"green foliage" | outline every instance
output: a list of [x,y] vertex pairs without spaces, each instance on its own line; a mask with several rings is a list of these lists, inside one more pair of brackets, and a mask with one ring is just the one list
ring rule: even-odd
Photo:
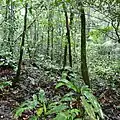
[[33,116],[28,119],[30,120],[38,120],[38,116]]
[[95,87],[95,86],[100,84],[104,86],[107,85],[114,87],[114,88],[118,86],[119,81],[119,77],[118,77],[120,73],[119,69],[120,69],[119,61],[120,59],[118,56],[119,56],[119,53],[114,52],[117,47],[117,46],[118,45],[113,42],[108,41],[102,44],[99,44],[95,45],[97,44],[88,43],[87,52],[88,50],[88,58],[89,58],[88,60],[89,74],[92,79],[92,83],[94,83],[93,87]]
[[80,110],[71,108],[67,105],[68,104],[64,102],[66,101],[61,100],[63,101],[55,102],[50,104],[48,109],[50,109],[47,113],[47,114],[51,114],[55,113],[56,115],[56,117],[52,120],[63,120],[61,119],[68,120],[74,120],[75,117],[77,117],[75,116],[79,114]]
[[[23,112],[27,110],[31,110],[35,109],[36,113],[37,114],[33,116],[29,119],[34,120],[35,118],[35,120],[44,115],[46,116],[54,114],[56,114],[56,117],[53,118],[53,120],[62,120],[60,119],[69,120],[74,120],[80,113],[80,117],[83,113],[83,106],[86,113],[87,113],[90,118],[91,119],[96,120],[99,118],[104,118],[103,115],[102,110],[99,103],[98,103],[96,98],[92,93],[91,88],[90,90],[87,86],[83,86],[85,85],[79,87],[75,85],[73,81],[70,81],[66,79],[66,73],[65,71],[62,75],[62,79],[57,83],[56,88],[57,89],[62,86],[67,86],[71,91],[63,96],[58,102],[51,102],[47,107],[46,105],[47,101],[45,97],[45,93],[44,90],[41,89],[37,95],[35,94],[33,95],[33,99],[25,102],[21,105],[20,106],[15,112],[15,118],[17,118],[22,115]],[[75,103],[76,105],[76,107],[71,106]],[[82,102],[82,107],[81,105]],[[71,104],[68,104],[69,103]]]
[[90,37],[93,41],[95,43],[99,43],[103,42],[103,39],[104,35],[105,35],[111,31],[112,31],[112,27],[110,26],[106,26],[108,27],[102,27],[97,29],[93,29],[93,30],[89,32]]
[[0,66],[5,65],[9,66],[7,65],[9,65],[14,68],[16,67],[16,61],[12,59],[11,55],[12,57],[11,52],[7,52],[1,51],[0,54]]
[[61,112],[57,114],[57,116],[52,120],[74,120],[76,116],[77,115],[78,115],[80,111],[77,109],[72,109],[70,110],[71,109],[64,111],[66,112]]
[[34,119],[36,120],[38,116],[41,116],[44,111],[45,114],[46,110],[46,102],[44,90],[40,89],[39,93],[37,94],[39,95],[34,94],[32,98],[32,100],[29,100],[25,102],[21,105],[15,110],[15,115],[14,116],[15,118],[19,118],[22,114],[24,111],[28,110],[32,110],[36,108],[38,104],[40,107],[41,108],[36,109],[37,116],[33,116],[30,118],[31,120]]
[[[31,116],[30,120],[36,120],[44,115],[49,115],[54,114],[57,116],[53,119],[59,120],[63,119],[67,120],[71,120],[75,118],[78,114],[82,114],[82,106],[91,119],[97,119],[97,113],[102,119],[103,115],[100,106],[95,97],[90,89],[85,86],[80,83],[82,83],[80,71],[80,64],[81,60],[80,51],[80,44],[79,40],[80,36],[80,22],[79,18],[80,14],[78,10],[79,9],[77,4],[79,0],[41,0],[14,0],[13,1],[7,0],[0,1],[1,6],[0,9],[0,47],[1,49],[0,54],[4,59],[0,59],[0,65],[10,65],[14,66],[17,62],[19,58],[19,49],[21,42],[21,38],[23,31],[24,8],[23,8],[26,2],[28,3],[27,31],[25,34],[26,37],[24,49],[24,53],[23,60],[25,57],[37,65],[41,73],[41,69],[44,71],[42,75],[45,80],[44,73],[47,77],[47,81],[50,77],[54,79],[58,78],[60,72],[61,75],[61,67],[63,62],[64,52],[64,48],[67,42],[66,38],[65,19],[63,11],[63,2],[67,9],[68,15],[70,20],[70,12],[74,13],[73,23],[72,27],[70,26],[71,47],[73,60],[73,69],[76,71],[77,75],[71,74],[69,75],[67,71],[62,74],[62,79],[57,83],[56,88],[57,89],[61,87],[66,86],[71,92],[68,93],[61,98],[61,96],[57,96],[60,100],[57,102],[52,103],[47,106],[46,104],[47,100],[45,97],[45,93],[42,89],[38,94],[33,95],[32,100],[29,100],[24,103],[16,110],[15,117],[18,118],[24,111],[29,110],[35,110],[37,115]],[[85,8],[87,25],[86,29],[90,28],[89,36],[93,40],[94,44],[89,44],[89,42],[92,43],[91,41],[88,42],[87,51],[88,56],[87,60],[89,71],[90,78],[94,87],[100,84],[97,83],[103,83],[103,86],[107,80],[107,84],[112,86],[115,84],[119,86],[120,81],[119,77],[120,73],[120,54],[119,49],[120,47],[116,47],[116,44],[112,45],[105,42],[110,38],[105,35],[109,34],[116,40],[116,34],[113,30],[113,27],[109,26],[105,27],[111,21],[107,21],[107,18],[112,20],[117,25],[119,13],[119,8],[117,0],[115,1],[111,0],[105,1],[101,0],[97,1],[93,0],[88,0],[90,1],[83,0],[83,5]],[[46,56],[46,51],[48,40],[48,36],[50,41],[49,50],[50,55],[52,52],[53,56],[53,60],[48,56]],[[2,82],[0,85],[0,89],[5,89],[3,88],[10,85],[13,83],[7,82]],[[79,103],[77,107],[74,108],[72,105],[74,102]],[[106,13],[105,22],[102,14],[100,13]],[[69,58],[67,54],[67,65]],[[93,6],[94,10],[89,6]],[[65,78],[68,76],[69,80]],[[97,5],[97,10],[95,9]],[[106,10],[109,8],[111,10]],[[53,41],[53,46],[51,45]],[[104,44],[99,44],[104,42]],[[94,43],[99,43],[95,45]],[[100,22],[97,20],[100,19]],[[52,28],[53,30],[53,35],[52,32]],[[102,27],[95,27],[100,26]],[[82,103],[82,105],[79,104]]]
[[[73,95],[72,97],[76,96],[75,97],[75,98],[78,102],[78,98],[81,98],[82,104],[86,112],[89,116],[91,119],[96,120],[100,117],[100,118],[104,119],[104,117],[102,111],[102,110],[99,103],[97,101],[96,97],[92,94],[91,89],[86,86],[82,85],[84,86],[82,86],[78,89],[74,84],[74,83],[69,81],[65,79],[61,79],[57,85],[56,84],[56,88],[58,88],[64,85],[65,86],[66,86],[71,89],[74,90],[75,93],[74,94],[76,93],[78,95]],[[67,94],[65,99],[65,97],[62,99],[67,100],[71,100],[71,97],[68,95]],[[63,114],[60,114],[59,116],[58,114],[58,118],[60,115],[63,116]],[[96,116],[97,115],[99,116]]]
[[5,87],[13,85],[12,84],[12,82],[11,81],[7,81],[5,82],[0,82],[0,90],[3,90]]
[[65,79],[61,79],[60,81],[56,86],[56,88],[58,88],[64,85],[65,85],[69,88],[75,90],[73,91],[77,92],[77,87],[71,82]]
[[[96,97],[94,96],[89,88],[85,86],[84,85],[81,89],[81,94],[82,94],[81,98],[83,106],[84,106],[85,110],[90,117],[91,119],[95,120],[100,117],[103,119],[104,119],[104,117],[102,111],[102,110],[99,103],[97,101]],[[98,115],[96,118],[97,113]]]
[[56,113],[57,114],[64,110],[65,110],[69,107],[65,104],[60,104],[60,102],[56,103],[58,104],[54,104],[54,103],[49,105],[49,109],[50,109],[47,113],[47,114],[51,114]]

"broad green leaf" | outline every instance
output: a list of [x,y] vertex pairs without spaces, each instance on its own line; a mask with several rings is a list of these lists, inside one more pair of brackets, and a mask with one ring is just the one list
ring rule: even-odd
[[37,95],[34,94],[33,97],[33,102],[32,105],[33,103],[35,107],[38,103],[37,96]]
[[81,97],[81,98],[83,106],[84,106],[85,110],[89,116],[92,120],[97,120],[95,116],[95,112],[91,104],[88,103],[84,96]]
[[[60,87],[60,86],[64,85],[71,89],[73,89],[76,93],[77,91],[77,87],[71,82],[65,79],[61,79],[58,84],[57,86],[56,84],[56,88]],[[59,83],[60,83],[60,84],[59,85]]]
[[73,98],[74,93],[72,92],[70,92],[68,93],[62,97],[61,101],[75,101],[77,99]]
[[65,114],[62,112],[58,114],[53,120],[67,120],[67,118],[66,114]]
[[16,112],[14,117],[17,118],[21,116],[22,114],[26,109],[24,108],[18,108]]
[[62,79],[66,79],[67,73],[68,72],[63,72],[62,75]]
[[91,103],[93,107],[95,112],[98,113],[101,118],[104,119],[104,118],[101,106],[100,105],[97,101],[96,97],[92,94],[91,90],[87,87],[82,87],[81,91],[82,95],[86,97],[88,102],[90,102]]
[[42,103],[46,102],[45,93],[43,89],[40,89],[38,97],[39,101]]
[[37,115],[40,116],[41,116],[41,115],[43,112],[43,107],[39,107],[41,108],[37,109]]
[[60,103],[58,102],[52,102],[54,103],[50,103],[48,107],[49,110],[53,109],[53,107],[58,105]]
[[69,96],[65,96],[67,97],[64,97],[60,100],[63,101],[73,101],[72,95],[71,97]]
[[46,114],[47,109],[45,103],[43,103],[44,114],[45,112]]
[[36,107],[37,105],[37,101],[28,101],[28,104],[26,108],[28,110],[30,110]]
[[77,115],[79,115],[77,114],[81,111],[77,109],[73,109],[69,112],[74,113]]
[[33,97],[33,101],[37,101],[37,95],[34,94]]
[[68,108],[69,107],[63,104],[60,105],[56,106],[52,106],[54,107],[48,111],[47,114],[58,113]]
[[57,84],[55,88],[58,88],[66,84],[64,83],[61,82],[57,83]]
[[38,120],[38,117],[37,116],[33,116],[28,119],[30,120]]

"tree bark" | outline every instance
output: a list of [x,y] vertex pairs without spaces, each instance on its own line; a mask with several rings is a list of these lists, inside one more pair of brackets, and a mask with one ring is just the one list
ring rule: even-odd
[[53,8],[51,8],[51,26],[50,24],[51,30],[51,60],[53,60],[54,54],[53,55],[54,43],[54,25],[53,27],[54,23],[53,19],[54,21],[54,15]]
[[88,70],[86,59],[86,22],[84,9],[82,5],[81,6],[81,70],[83,79],[86,85],[88,85],[90,88],[90,83],[89,79]]
[[67,43],[65,44],[64,53],[64,57],[63,66],[63,70],[65,68],[67,60]]
[[25,7],[25,11],[24,22],[24,27],[22,36],[22,40],[20,50],[20,56],[18,66],[16,77],[14,82],[17,82],[19,79],[21,67],[22,60],[23,54],[23,50],[25,39],[26,28],[27,16],[27,8],[28,4],[26,3]]
[[66,36],[68,41],[69,53],[69,62],[71,68],[72,66],[72,57],[71,50],[71,46],[70,33],[70,28],[68,20],[68,16],[65,4],[63,2],[63,7],[65,15],[66,21],[66,27],[67,31]]
[[50,43],[50,26],[51,22],[50,24],[51,20],[51,15],[50,10],[49,8],[48,19],[48,31],[46,32],[48,32],[47,45],[47,56],[49,56]]

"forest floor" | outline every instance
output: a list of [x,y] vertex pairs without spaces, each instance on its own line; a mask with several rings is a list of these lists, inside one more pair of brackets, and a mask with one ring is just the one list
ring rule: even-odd
[[[20,105],[20,104],[26,100],[31,99],[33,94],[36,94],[39,90],[40,88],[44,89],[45,93],[46,93],[46,97],[48,100],[55,99],[55,96],[58,94],[64,94],[66,90],[62,88],[58,92],[55,88],[56,83],[59,78],[59,76],[58,75],[54,75],[57,77],[53,77],[53,80],[49,80],[48,75],[45,75],[45,71],[41,69],[41,70],[34,67],[30,67],[23,71],[21,76],[21,80],[17,85],[17,86],[13,88],[11,87],[6,87],[4,90],[0,91],[0,120],[14,120],[13,117],[14,109]],[[103,86],[103,88],[101,85],[101,87],[94,91],[95,96],[97,97],[102,107],[103,111],[105,115],[105,120],[120,120],[120,93],[117,92],[117,90],[113,90],[112,88]],[[35,112],[33,111],[26,111],[28,112],[24,112],[22,115],[18,120],[28,120],[28,118]],[[47,120],[51,120],[49,117]],[[11,77],[10,75],[9,77]]]

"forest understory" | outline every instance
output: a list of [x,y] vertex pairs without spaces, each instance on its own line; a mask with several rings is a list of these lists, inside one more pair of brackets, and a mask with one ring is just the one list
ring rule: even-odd
[[[31,99],[33,95],[34,94],[38,93],[40,88],[41,88],[45,91],[45,95],[47,99],[47,101],[58,101],[59,97],[58,99],[57,96],[63,96],[68,92],[71,90],[69,89],[64,86],[58,89],[55,88],[56,84],[60,78],[60,72],[59,70],[54,73],[47,71],[42,68],[39,68],[31,66],[32,67],[28,66],[25,65],[23,70],[21,71],[21,75],[19,83],[17,83],[15,87],[10,86],[6,86],[3,90],[0,91],[0,119],[3,120],[13,120],[14,116],[14,112],[13,111],[22,103],[27,100]],[[97,86],[98,87],[94,88],[93,93],[97,98],[102,107],[103,112],[105,116],[105,120],[120,120],[120,91],[119,86],[115,89],[109,86],[105,86],[104,84],[100,85],[101,84],[94,85],[92,86]],[[1,67],[0,70],[0,76],[3,80],[7,78],[9,80],[13,79],[13,78],[15,75],[14,71],[8,68],[5,68],[5,69]],[[31,116],[36,113],[35,109],[31,110],[28,110],[23,112],[22,115],[17,119],[20,120],[28,120],[30,117]],[[52,119],[54,115],[53,116],[49,116],[45,119],[48,120],[52,120]],[[96,84],[95,81],[93,84],[95,83]],[[39,119],[42,120],[42,118]],[[52,77],[52,81],[51,79]]]
[[120,0],[0,0],[0,120],[120,120]]

